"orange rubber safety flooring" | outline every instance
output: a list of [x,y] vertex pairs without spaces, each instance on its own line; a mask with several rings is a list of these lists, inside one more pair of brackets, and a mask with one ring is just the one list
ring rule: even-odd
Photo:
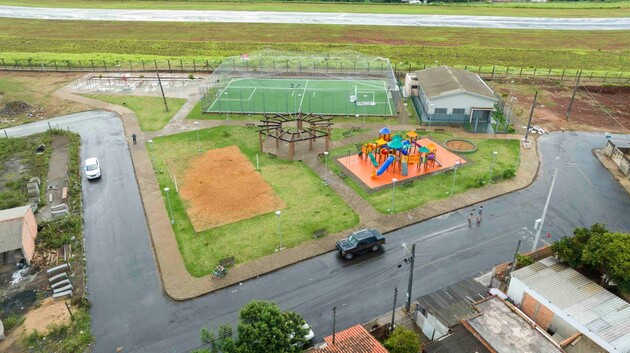
[[[467,161],[427,138],[418,139],[418,143],[423,146],[427,146],[431,144],[435,145],[436,149],[436,158],[439,164],[436,162],[432,167],[430,161],[425,169],[423,165],[418,168],[418,164],[408,164],[408,176],[402,176],[400,163],[392,163],[384,173],[372,179],[372,175],[378,168],[373,165],[369,157],[364,155],[360,157],[356,154],[350,155],[336,160],[343,165],[363,182],[369,188],[376,188],[393,183],[392,179],[395,178],[400,181],[418,177],[422,175],[435,172],[441,170],[448,170],[453,168],[458,161],[462,165]],[[376,157],[379,166],[386,161],[386,156],[381,156],[380,160]]]

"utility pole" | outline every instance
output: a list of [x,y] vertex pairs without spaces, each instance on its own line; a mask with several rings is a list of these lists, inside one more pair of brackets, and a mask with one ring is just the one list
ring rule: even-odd
[[336,320],[336,307],[333,307],[333,325],[332,342],[333,346],[335,345],[335,341],[336,327],[335,328]]
[[[546,214],[552,194],[557,174],[558,170],[557,165],[553,175],[551,184],[547,198],[544,206],[540,224],[538,226],[537,232],[536,232],[534,240],[531,251],[534,252],[536,249],[542,229],[544,222]],[[556,160],[560,157],[557,157],[556,159]]]
[[415,255],[415,249],[416,245],[414,242],[412,245],[411,256],[409,260],[410,269],[408,286],[406,302],[405,309],[408,313],[410,311],[411,299],[412,292],[413,278],[414,265]]
[[390,327],[390,332],[393,331],[395,319],[395,315],[397,296],[397,288],[396,286],[394,293],[394,298],[393,305],[391,322]]
[[568,122],[570,114],[576,93],[577,89],[578,89],[582,72],[580,69],[575,87],[573,91],[572,95],[566,114],[566,119]]
[[536,90],[534,100],[532,105],[530,113],[527,127],[524,140],[527,141],[527,139],[531,124],[531,122],[533,115],[537,98],[537,94],[538,92]]
[[165,111],[167,112],[169,111],[167,103],[164,92],[163,88],[159,74],[159,73],[156,68],[156,72],[159,84],[161,91],[161,92],[165,107]]
[[521,243],[521,239],[518,240],[518,241],[516,250],[514,255],[512,264],[506,277],[507,284],[509,287],[510,277],[507,277],[507,275],[511,274],[515,269],[517,264],[517,257]]

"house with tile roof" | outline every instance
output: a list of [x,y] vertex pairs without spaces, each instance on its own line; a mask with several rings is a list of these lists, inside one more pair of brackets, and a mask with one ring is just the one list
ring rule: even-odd
[[361,325],[355,325],[345,330],[337,332],[333,344],[333,335],[324,338],[324,343],[315,348],[310,352],[315,353],[388,353],[388,350]]

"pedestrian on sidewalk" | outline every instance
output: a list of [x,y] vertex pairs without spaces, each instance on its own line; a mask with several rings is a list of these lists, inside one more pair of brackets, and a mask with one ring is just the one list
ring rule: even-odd
[[137,143],[137,137],[135,133],[133,133],[131,137],[132,137],[133,144],[136,145]]

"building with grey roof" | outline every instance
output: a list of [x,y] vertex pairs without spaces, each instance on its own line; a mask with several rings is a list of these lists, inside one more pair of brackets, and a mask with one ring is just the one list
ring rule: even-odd
[[426,353],[493,353],[486,346],[461,324],[457,324],[451,328],[451,334],[430,343],[424,347],[423,352]]
[[549,257],[512,273],[508,291],[508,295],[522,310],[526,315],[532,319],[542,328],[564,339],[570,337],[587,338],[608,352],[623,353],[630,353],[630,304],[611,293],[584,276],[553,257]]
[[415,323],[422,329],[425,336],[432,340],[442,337],[448,334],[451,327],[459,323],[460,320],[474,316],[478,313],[472,306],[473,303],[489,297],[488,289],[473,279],[466,279],[444,288],[423,296],[417,299]]
[[492,129],[492,113],[495,109],[495,105],[499,102],[499,98],[491,88],[475,73],[447,66],[439,66],[406,74],[405,82],[405,94],[411,97],[419,117],[425,122],[429,122],[434,125],[447,124],[468,125],[467,130],[484,133]]

